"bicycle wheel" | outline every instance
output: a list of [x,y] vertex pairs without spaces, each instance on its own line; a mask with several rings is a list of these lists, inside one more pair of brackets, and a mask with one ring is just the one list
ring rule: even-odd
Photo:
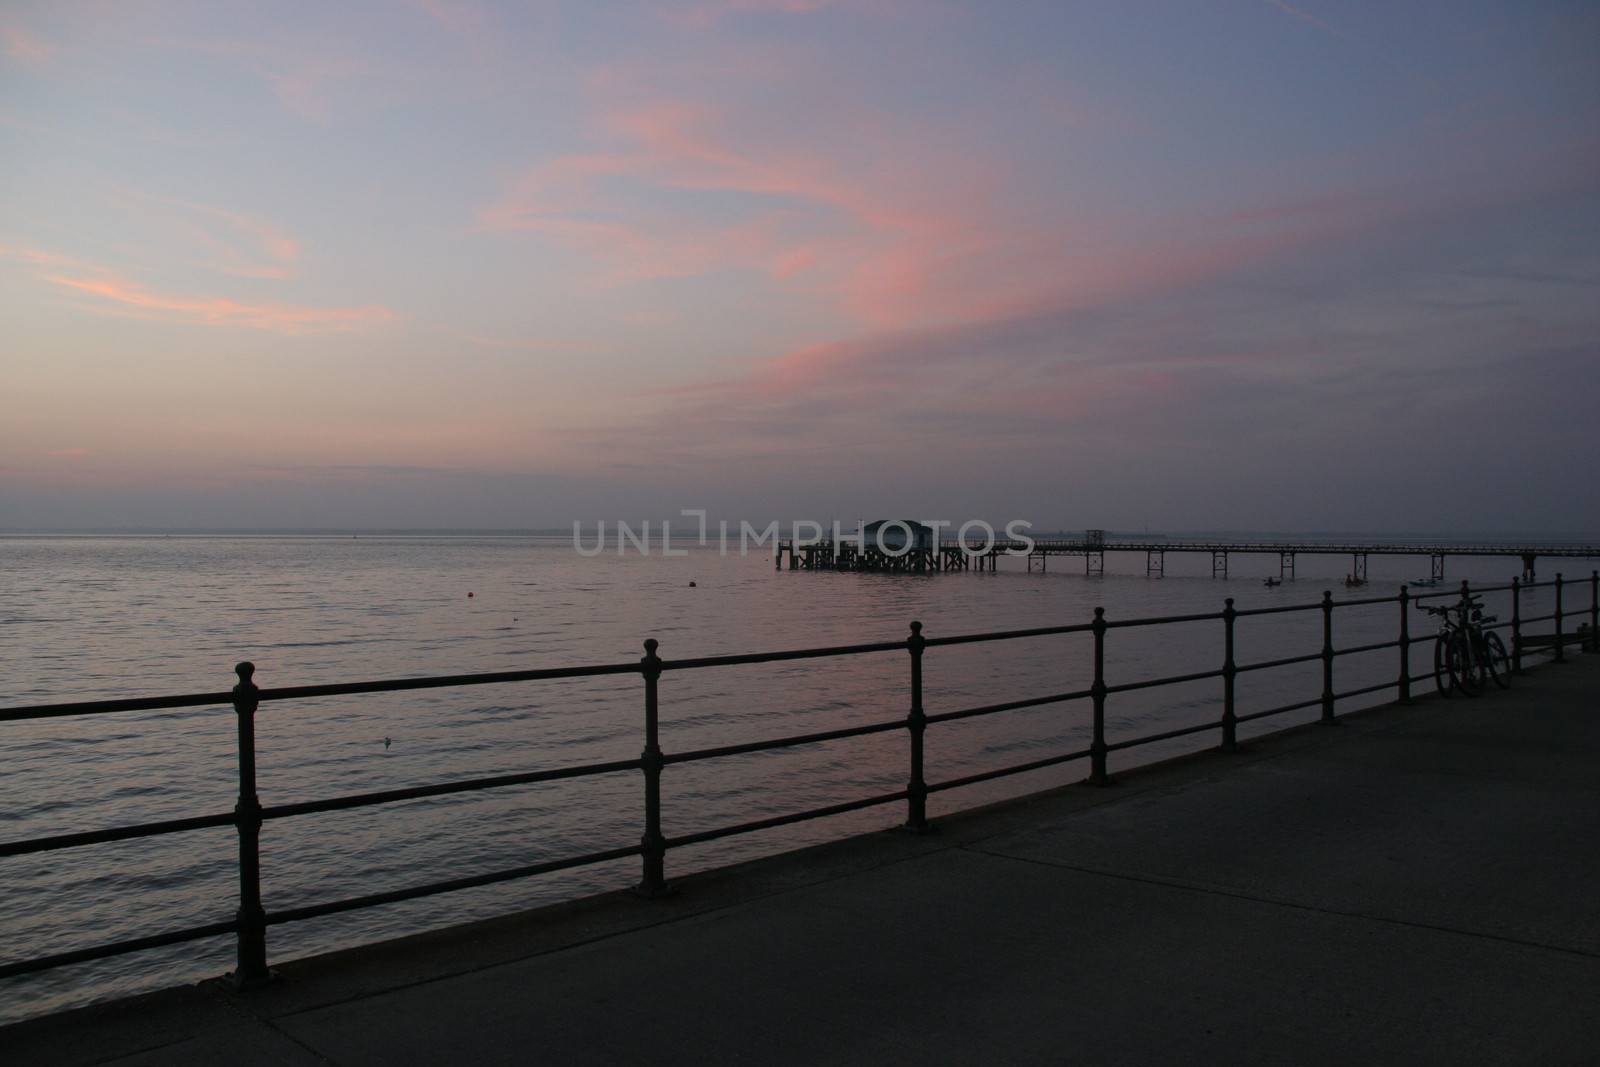
[[1451,644],[1450,637],[1454,635],[1441,633],[1436,639],[1433,652],[1434,674],[1438,691],[1441,696],[1449,697],[1454,684],[1448,659],[1448,650]]
[[1484,635],[1483,654],[1489,676],[1499,688],[1504,689],[1509,687],[1511,680],[1511,665],[1509,656],[1504,643],[1498,633],[1488,632]]
[[1483,668],[1474,652],[1470,638],[1463,632],[1457,631],[1447,649],[1447,667],[1454,686],[1465,695],[1471,697],[1479,695],[1484,687]]

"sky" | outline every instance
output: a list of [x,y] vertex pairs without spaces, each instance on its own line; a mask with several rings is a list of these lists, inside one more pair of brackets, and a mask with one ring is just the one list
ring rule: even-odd
[[1593,468],[1600,367],[1600,5],[1586,2],[1159,0],[708,0],[494,4],[477,0],[287,3],[0,1],[0,527],[552,527],[704,510],[734,520],[894,516],[1031,521],[1041,528],[1432,531],[1548,535],[1600,532]]

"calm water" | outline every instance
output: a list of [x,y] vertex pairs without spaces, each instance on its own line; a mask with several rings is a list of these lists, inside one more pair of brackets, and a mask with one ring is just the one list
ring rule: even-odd
[[[254,660],[262,687],[636,660],[650,635],[667,658],[897,639],[919,618],[930,635],[1086,622],[1098,604],[1114,619],[1220,609],[1226,595],[1243,607],[1314,601],[1349,568],[1345,557],[1300,557],[1298,582],[1264,589],[1276,556],[1234,556],[1232,580],[1212,580],[1209,556],[1169,556],[1166,579],[1145,579],[1143,557],[1108,556],[1105,578],[1084,578],[1079,560],[1058,559],[1046,575],[1008,559],[999,573],[913,577],[774,571],[769,556],[579,557],[566,539],[438,537],[0,538],[0,705],[228,689],[235,660]],[[628,677],[266,704],[259,715],[259,793],[266,804],[637,756],[642,746],[642,683]],[[641,830],[641,779],[631,773],[273,821],[263,832],[263,888],[268,911],[637,843]],[[232,809],[236,789],[232,711],[222,708],[0,724],[0,840]],[[0,959],[17,959],[232,917],[236,845],[231,830],[212,830],[0,860]],[[903,717],[907,706],[907,656],[892,654],[666,674],[662,681],[663,747],[669,752]],[[663,782],[665,831],[672,836],[904,787],[907,741],[901,732],[668,768]],[[636,860],[271,928],[268,955],[279,961],[632,883]],[[929,713],[1086,687],[1091,668],[1087,635],[930,650],[924,663]],[[232,940],[219,938],[0,982],[0,1021],[221,973],[231,966]],[[930,783],[1086,746],[1090,707],[1082,701],[932,726],[926,740]],[[1108,638],[1108,682],[1211,669],[1221,664],[1221,623],[1113,631]],[[904,811],[895,805],[670,852],[668,876],[898,823]],[[1220,716],[1220,681],[1112,696],[1107,718],[1112,741]],[[1321,616],[1311,612],[1239,621],[1240,663],[1317,651]],[[1318,695],[1319,665],[1241,675],[1240,713]],[[931,796],[933,814],[1083,778],[1082,763]],[[1339,612],[1336,644],[1353,646],[1394,636],[1395,606]],[[1396,652],[1340,659],[1338,690],[1394,677]],[[1372,557],[1370,595],[1389,594],[1428,566],[1425,558]],[[1450,579],[1509,581],[1514,560],[1450,560]],[[1210,734],[1113,755],[1113,768],[1215,744]],[[1267,720],[1264,730],[1315,717],[1314,710]],[[1431,629],[1414,611],[1413,634]]]

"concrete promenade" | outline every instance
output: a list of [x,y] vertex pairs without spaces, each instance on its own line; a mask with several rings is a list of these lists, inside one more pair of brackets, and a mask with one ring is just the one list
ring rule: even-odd
[[944,822],[936,835],[877,834],[684,880],[676,897],[654,903],[619,894],[283,966],[275,986],[237,997],[213,982],[0,1029],[0,1060],[8,1064],[489,1064],[1488,1063],[1600,1063],[1600,656],[1574,654],[1569,664],[1541,666],[1507,693],[1386,708],[1255,742],[1238,755],[1210,753],[1127,774],[1106,790],[1081,786]]

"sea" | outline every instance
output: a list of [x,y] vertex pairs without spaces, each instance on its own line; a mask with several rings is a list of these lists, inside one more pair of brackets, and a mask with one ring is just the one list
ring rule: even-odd
[[[571,535],[295,534],[0,536],[0,706],[228,690],[236,661],[251,660],[262,688],[637,661],[651,637],[665,660],[905,639],[915,619],[928,637],[1083,623],[1101,606],[1110,622],[1220,610],[1229,596],[1243,609],[1388,595],[1429,572],[1427,557],[1371,555],[1367,587],[1345,589],[1350,557],[1299,555],[1294,580],[1269,588],[1278,555],[1232,555],[1228,578],[1212,577],[1210,555],[1168,553],[1162,577],[1149,577],[1144,554],[1107,554],[1104,576],[1086,576],[1081,557],[1054,557],[1046,571],[1006,557],[995,572],[900,575],[775,570],[769,547],[742,554],[686,543],[682,555],[577,552]],[[645,744],[642,680],[621,676],[270,702],[257,715],[259,795],[267,805],[637,757]],[[639,843],[643,828],[643,777],[632,771],[269,821],[261,840],[262,889],[268,912]],[[0,842],[232,810],[237,790],[234,711],[220,706],[0,723]],[[237,902],[237,843],[230,827],[0,859],[0,963],[233,918]],[[668,672],[660,680],[661,745],[668,754],[904,718],[909,706],[909,655],[895,652]],[[666,767],[661,788],[664,831],[672,837],[904,789],[908,774],[906,733],[898,731]],[[631,859],[269,928],[268,959],[277,962],[630,886],[641,874]],[[928,714],[1087,688],[1092,675],[1092,638],[1077,634],[929,648],[923,661]],[[0,980],[0,1022],[217,976],[231,969],[233,941],[225,936]],[[1087,747],[1092,707],[1082,699],[929,726],[926,779],[933,783]],[[1105,649],[1108,685],[1212,669],[1222,665],[1222,624],[1215,621],[1111,629]],[[671,850],[667,878],[903,823],[903,802]],[[1221,718],[1220,679],[1112,694],[1106,723],[1111,742]],[[1239,619],[1236,656],[1240,665],[1319,651],[1323,640],[1318,610]],[[931,795],[931,817],[1082,780],[1088,767],[1080,761]],[[1239,675],[1240,714],[1319,696],[1318,662]],[[1384,641],[1398,634],[1399,607],[1391,602],[1335,612],[1337,648]],[[1397,678],[1400,653],[1392,649],[1337,659],[1335,688],[1341,692]],[[1111,772],[1218,744],[1212,731],[1111,754]],[[1449,558],[1449,582],[1506,583],[1521,570],[1515,558]],[[1430,619],[1412,610],[1413,673],[1431,669]],[[1241,738],[1315,719],[1313,708],[1241,726]],[[1340,703],[1340,712],[1393,699],[1391,689]],[[1550,610],[1546,591],[1523,597],[1526,615]]]

